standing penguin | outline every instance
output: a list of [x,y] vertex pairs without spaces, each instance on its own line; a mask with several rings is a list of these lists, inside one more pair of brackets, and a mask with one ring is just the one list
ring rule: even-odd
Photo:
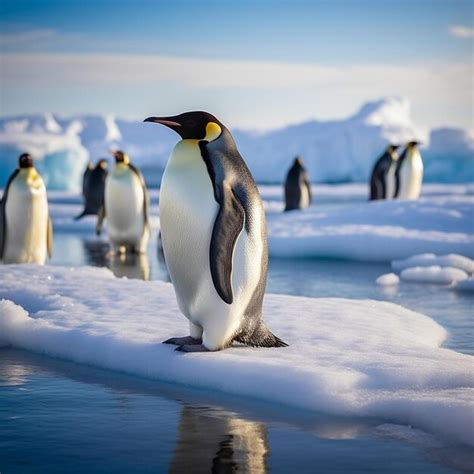
[[310,205],[312,200],[309,176],[302,163],[302,159],[300,157],[296,157],[292,166],[288,172],[285,185],[285,200],[286,202],[285,211],[308,208]]
[[83,192],[84,200],[84,209],[81,214],[75,217],[75,220],[79,220],[86,215],[97,215],[104,204],[104,197],[105,183],[107,175],[107,161],[104,159],[100,159],[94,168],[90,168],[89,165],[84,174]]
[[131,164],[128,155],[121,151],[113,151],[116,162],[113,171],[108,174],[105,183],[105,195],[104,204],[99,212],[96,233],[100,234],[103,220],[107,215],[108,223],[108,234],[115,252],[124,253],[128,252],[145,253],[150,233],[148,218],[148,195],[144,179],[139,170]]
[[370,200],[389,199],[394,198],[395,182],[395,173],[398,156],[396,152],[398,145],[391,144],[387,148],[383,155],[378,159],[373,168],[370,181]]
[[12,263],[29,263],[44,264],[47,255],[51,258],[52,240],[52,227],[49,215],[46,188],[42,178],[34,167],[32,157],[28,154],[22,154],[19,158],[19,166],[10,177],[6,185],[0,205],[0,257],[5,264]]
[[227,128],[212,115],[205,112],[190,112],[171,117],[150,117],[144,121],[166,125],[182,137],[173,150],[163,175],[160,192],[160,218],[164,255],[180,309],[190,322],[190,337],[172,338],[164,342],[178,345],[177,350],[186,352],[215,351],[228,347],[234,340],[251,346],[280,347],[287,345],[269,331],[262,319],[262,306],[267,276],[268,252],[265,215],[258,189]]
[[395,190],[394,197],[398,199],[407,199],[412,200],[420,198],[423,175],[423,164],[420,152],[416,146],[420,143],[416,141],[410,141],[397,162],[395,173]]

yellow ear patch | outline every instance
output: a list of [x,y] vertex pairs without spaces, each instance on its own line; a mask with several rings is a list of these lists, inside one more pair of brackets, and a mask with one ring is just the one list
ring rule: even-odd
[[205,140],[209,142],[213,141],[214,140],[219,137],[222,131],[221,127],[216,123],[214,122],[209,122],[206,126],[206,135],[204,139]]

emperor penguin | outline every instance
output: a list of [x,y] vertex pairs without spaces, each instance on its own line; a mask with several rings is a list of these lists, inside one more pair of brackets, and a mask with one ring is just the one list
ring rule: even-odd
[[398,145],[389,144],[382,156],[378,159],[373,168],[370,181],[370,200],[391,199],[394,197],[395,185],[395,173],[398,156],[396,152]]
[[229,347],[234,340],[251,346],[280,347],[288,345],[270,332],[262,318],[262,306],[267,277],[268,251],[265,215],[259,192],[251,174],[239,152],[229,130],[215,117],[207,112],[196,111],[168,117],[149,117],[145,121],[165,125],[179,134],[182,140],[174,147],[163,174],[160,191],[160,214],[162,243],[166,263],[176,295],[179,308],[189,321],[190,336],[172,338],[163,342],[178,345],[176,350],[185,352],[216,351]]
[[0,258],[5,264],[14,263],[27,263],[44,264],[47,256],[51,257],[52,241],[52,226],[49,214],[46,188],[43,180],[33,165],[33,160],[30,154],[22,154],[19,158],[19,166],[10,177],[6,185],[0,205]]
[[83,190],[84,202],[84,209],[81,214],[75,217],[75,221],[87,215],[97,215],[104,203],[104,199],[105,183],[107,175],[107,160],[101,158],[97,163],[95,167],[88,167],[84,174]]
[[309,176],[304,166],[301,158],[297,156],[294,160],[294,162],[287,175],[285,185],[285,211],[308,208],[310,205],[312,200]]
[[414,200],[419,198],[421,191],[423,175],[423,164],[421,155],[417,147],[420,142],[414,141],[410,141],[406,146],[397,163],[395,171],[395,188],[394,197],[398,199],[403,199]]
[[121,150],[112,152],[116,162],[114,169],[107,176],[105,182],[105,191],[104,204],[99,212],[96,233],[100,235],[103,219],[108,218],[108,233],[114,253],[125,253],[130,252],[145,253],[150,234],[148,215],[148,194],[143,176],[139,170],[131,164],[128,155]]

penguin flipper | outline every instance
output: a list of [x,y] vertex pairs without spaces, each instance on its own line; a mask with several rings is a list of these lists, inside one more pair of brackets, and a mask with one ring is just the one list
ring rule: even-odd
[[106,216],[105,205],[102,205],[100,209],[99,209],[97,222],[96,225],[96,235],[100,235],[103,222]]
[[53,232],[52,221],[50,217],[48,217],[47,232],[47,253],[49,258],[51,258],[52,254],[53,236]]
[[232,304],[233,300],[233,294],[231,281],[232,271],[232,261],[235,243],[244,226],[245,218],[244,208],[229,185],[224,184],[222,187],[222,197],[219,211],[214,224],[210,247],[210,266],[212,279],[217,292],[222,299],[228,304]]

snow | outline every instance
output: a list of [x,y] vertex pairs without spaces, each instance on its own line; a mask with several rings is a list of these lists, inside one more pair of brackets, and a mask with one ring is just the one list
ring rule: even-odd
[[[465,182],[474,180],[474,140],[471,133],[460,129],[446,128],[429,131],[418,128],[411,117],[409,101],[403,98],[391,97],[366,103],[353,115],[345,119],[334,121],[311,121],[261,133],[251,130],[233,129],[232,133],[257,182],[264,183],[282,182],[295,155],[302,155],[313,182],[337,182],[350,181],[367,182],[374,162],[380,155],[388,142],[404,143],[417,138],[425,145],[422,151],[425,167],[425,181]],[[163,127],[144,123],[140,120],[126,120],[107,115],[83,115],[66,118],[46,114],[0,118],[0,188],[14,167],[17,156],[24,151],[30,151],[42,164],[42,169],[52,188],[77,190],[88,158],[95,162],[99,158],[109,156],[109,148],[124,148],[134,163],[141,167],[148,185],[158,186],[169,155],[178,138],[175,133]],[[53,152],[60,155],[60,159],[48,161],[47,156]]]
[[416,254],[433,253],[442,255],[454,253],[474,258],[474,196],[468,194],[436,195],[427,196],[416,201],[401,201],[397,200],[365,202],[328,207],[318,206],[318,194],[314,193],[314,206],[306,210],[281,213],[267,207],[267,214],[270,255],[276,257],[325,257],[366,261],[388,261],[410,257]]
[[430,253],[426,253],[424,254],[414,255],[406,259],[400,260],[394,260],[391,264],[393,270],[400,271],[412,267],[440,266],[449,267],[453,267],[464,271],[467,273],[474,273],[474,260],[471,259],[462,255],[453,254],[445,255],[437,255]]
[[237,345],[218,353],[181,354],[161,342],[169,337],[188,334],[187,320],[178,312],[172,286],[165,282],[116,279],[109,270],[89,267],[75,268],[21,265],[0,267],[0,298],[7,299],[0,302],[0,345],[16,347],[73,361],[144,377],[281,404],[287,408],[312,410],[334,414],[378,417],[391,423],[405,424],[464,443],[474,444],[472,357],[440,347],[447,335],[444,329],[428,317],[391,303],[330,298],[319,299],[267,294],[264,307],[265,318],[272,331],[291,345],[287,348],[251,348]]
[[383,286],[388,286],[397,285],[399,282],[399,278],[396,274],[392,273],[388,273],[378,277],[376,280],[376,284]]
[[451,267],[429,266],[427,267],[417,267],[407,268],[401,271],[400,277],[404,280],[421,282],[432,283],[448,284],[465,280],[469,277],[466,272],[457,268]]
[[470,277],[470,278],[457,282],[450,288],[456,291],[467,292],[474,292],[474,277]]

